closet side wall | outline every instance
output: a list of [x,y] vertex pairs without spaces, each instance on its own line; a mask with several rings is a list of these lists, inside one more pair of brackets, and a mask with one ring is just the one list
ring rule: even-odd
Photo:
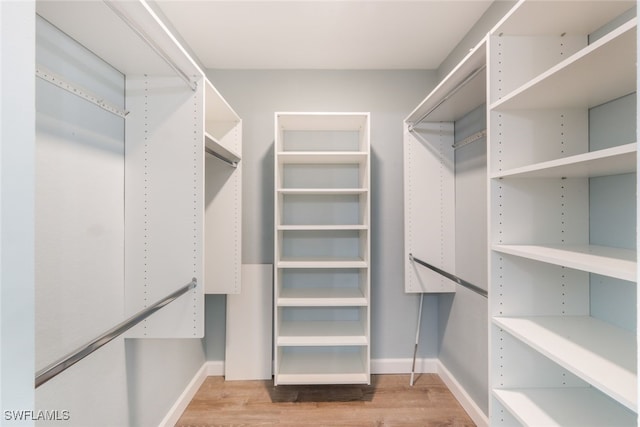
[[6,420],[5,411],[27,409],[33,407],[34,319],[33,229],[34,151],[35,133],[33,127],[35,119],[35,109],[33,103],[35,88],[33,73],[35,52],[35,8],[33,2],[0,2],[0,213],[0,408],[2,412],[1,425],[32,425],[32,422],[17,423],[15,419]]
[[[464,389],[483,412],[488,415],[488,353],[487,298],[458,285],[455,294],[444,294],[439,297],[439,329],[440,345],[439,360]],[[465,145],[461,146],[455,152],[455,257],[456,275],[469,282],[483,289],[487,290],[487,237],[486,136]],[[455,139],[456,143],[486,128],[486,107],[482,105],[455,122]]]

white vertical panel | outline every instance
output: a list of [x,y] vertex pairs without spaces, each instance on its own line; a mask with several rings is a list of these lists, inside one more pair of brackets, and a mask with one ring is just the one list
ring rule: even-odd
[[454,141],[453,123],[423,123],[411,133],[405,127],[404,150],[405,237],[405,292],[455,292],[455,286],[453,282],[434,272],[409,261],[410,254],[446,271],[455,274],[455,184],[454,151],[452,146]]
[[[205,274],[205,292],[210,294],[219,293],[235,294],[240,292],[241,286],[242,238],[242,162],[240,161],[235,168],[210,155],[206,155],[205,164]],[[235,149],[235,153],[240,153],[242,131],[240,122],[220,140],[221,145]]]
[[196,278],[199,282],[198,287],[177,299],[137,327],[130,335],[137,337],[202,337],[204,333],[204,304],[203,267],[204,206],[203,93],[202,88],[194,92],[176,77],[133,77],[127,76],[127,108],[130,112],[127,119],[125,169],[125,278],[126,312],[132,314],[157,301]]
[[257,380],[272,379],[272,320],[273,306],[272,302],[273,292],[273,268],[271,264],[244,264],[242,268],[242,292],[227,296],[225,373],[225,380]]
[[587,44],[587,38],[583,35],[548,36],[544,37],[508,36],[490,36],[490,66],[493,71],[489,75],[490,81],[489,102],[494,103],[511,92],[549,68],[567,58]]

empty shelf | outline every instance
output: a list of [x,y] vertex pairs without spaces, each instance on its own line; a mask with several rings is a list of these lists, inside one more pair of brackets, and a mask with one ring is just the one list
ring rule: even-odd
[[623,407],[593,388],[564,388],[506,389],[493,390],[493,394],[512,415],[524,425],[535,426],[570,426],[591,427],[614,426],[635,426],[637,414]]
[[278,384],[368,384],[369,376],[360,352],[343,352],[337,349],[333,351],[321,351],[305,353],[291,352],[283,352],[280,358],[278,372],[276,380]]
[[493,323],[574,374],[633,411],[637,411],[636,338],[634,334],[588,316],[540,316],[538,317],[493,317]]
[[342,346],[367,345],[367,339],[364,324],[360,321],[283,321],[280,325],[277,340],[277,346]]
[[333,152],[322,151],[318,152],[314,151],[304,152],[306,151],[293,151],[289,152],[282,152],[278,153],[278,162],[282,164],[365,164],[369,156],[367,152],[353,151],[331,151]]
[[285,288],[281,290],[277,303],[278,306],[283,307],[287,306],[296,307],[301,307],[306,306],[310,307],[319,306],[367,306],[367,300],[359,288],[348,288]]
[[491,248],[496,251],[548,263],[562,266],[630,281],[636,281],[637,272],[636,251],[632,250],[590,245],[495,245]]
[[564,178],[595,177],[636,172],[637,167],[636,162],[637,142],[615,147],[554,160],[517,168],[494,174],[491,178]]

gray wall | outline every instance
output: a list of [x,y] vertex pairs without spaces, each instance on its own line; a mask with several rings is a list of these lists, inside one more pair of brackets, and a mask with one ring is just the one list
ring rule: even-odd
[[[411,358],[413,348],[419,296],[404,294],[403,247],[403,214],[402,121],[436,84],[436,72],[420,71],[279,71],[209,70],[208,75],[212,82],[243,119],[243,263],[273,263],[273,212],[274,112],[279,111],[356,111],[371,112],[372,240],[372,284],[372,359]],[[219,360],[223,356],[224,334],[220,326],[223,297],[208,295],[206,344],[208,360]],[[437,357],[438,350],[437,329],[437,297],[427,297],[423,314],[424,332],[421,338],[420,357]],[[217,326],[209,328],[215,318],[219,320]]]

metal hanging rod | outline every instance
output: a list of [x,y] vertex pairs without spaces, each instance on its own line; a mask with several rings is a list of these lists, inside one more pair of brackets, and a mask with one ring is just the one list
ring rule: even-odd
[[488,130],[484,129],[469,136],[461,141],[458,142],[452,145],[453,148],[456,149],[460,148],[478,140],[486,136]]
[[67,81],[61,76],[48,70],[40,65],[36,65],[35,76],[62,89],[79,97],[105,110],[122,118],[125,118],[129,112],[118,107],[104,100],[98,96],[86,90]]
[[208,147],[205,147],[205,152],[228,164],[230,166],[234,168],[237,168],[238,163],[239,162],[233,161],[227,158],[216,152]]
[[149,47],[173,69],[180,78],[184,80],[187,85],[194,91],[197,89],[197,82],[192,80],[187,73],[184,72],[170,57],[161,47],[156,44],[151,37],[150,37],[141,29],[122,11],[116,6],[114,1],[110,0],[104,0],[104,2],[121,20],[145,42]]
[[430,109],[417,120],[409,124],[408,129],[410,132],[416,126],[423,121],[432,113],[436,110],[444,103],[452,97],[461,89],[469,83],[481,72],[486,68],[486,64],[477,68],[471,72],[468,76],[452,89],[434,106]]
[[432,270],[441,275],[457,283],[462,286],[467,288],[476,293],[486,298],[489,296],[487,291],[460,278],[456,276],[430,264],[420,259],[416,258],[411,254],[409,254],[409,260],[417,263]]
[[45,383],[73,365],[100,348],[139,323],[160,309],[173,301],[185,293],[197,286],[197,281],[194,277],[191,282],[124,321],[82,346],[55,362],[37,372],[35,378],[35,388]]

